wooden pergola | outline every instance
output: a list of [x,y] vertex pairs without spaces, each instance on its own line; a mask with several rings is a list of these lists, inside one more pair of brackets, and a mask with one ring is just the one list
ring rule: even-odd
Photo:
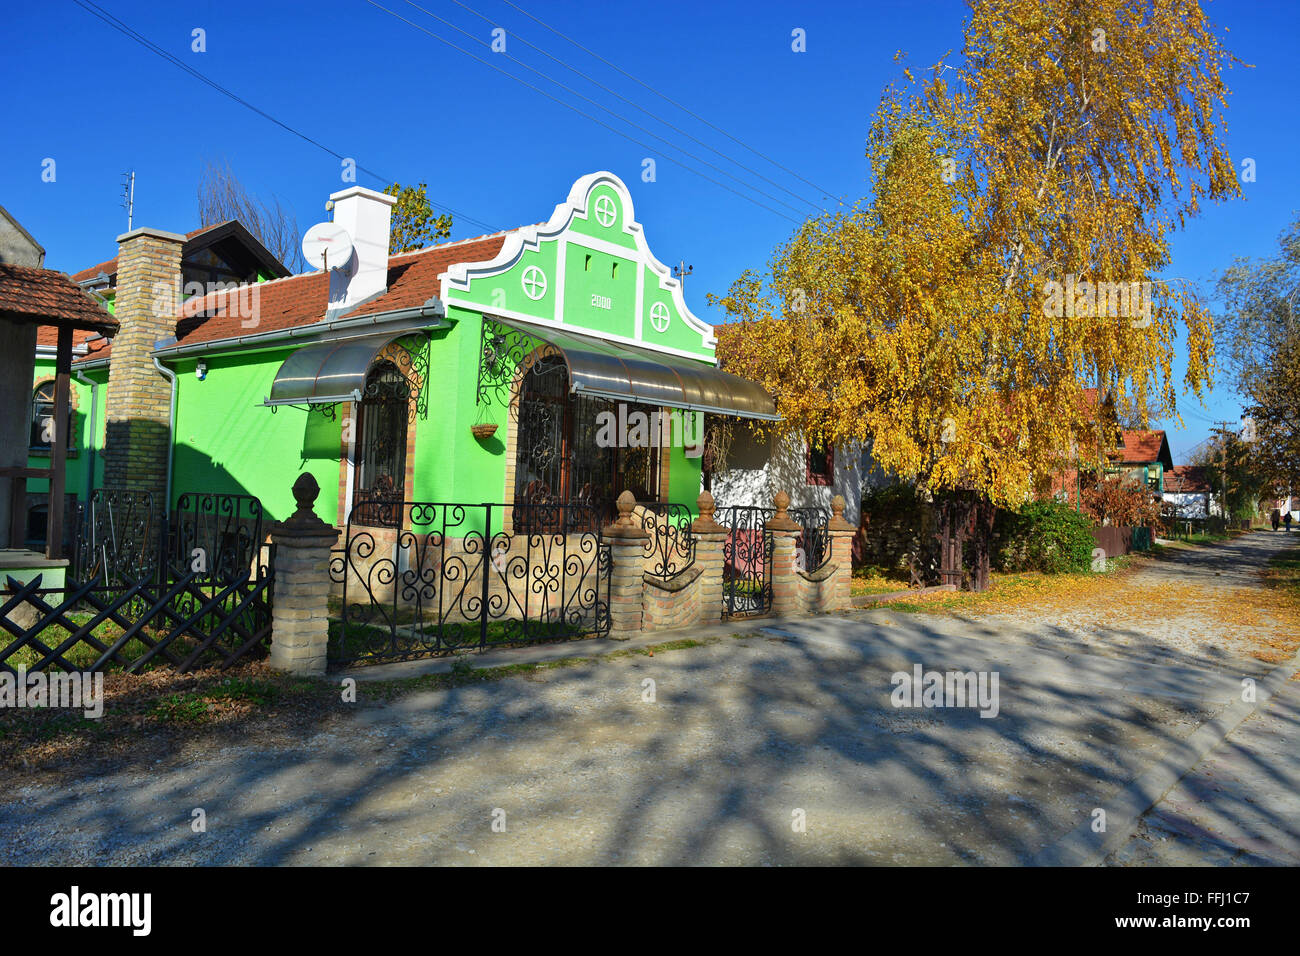
[[[65,274],[51,270],[0,263],[0,318],[13,323],[54,327],[57,331],[54,409],[54,435],[48,468],[0,467],[0,479],[12,482],[10,525],[12,538],[14,529],[25,526],[26,484],[28,480],[49,480],[49,505],[47,511],[46,558],[63,558],[65,473],[69,435],[69,405],[73,334],[77,330],[95,331],[107,335],[114,335],[119,327],[116,320]],[[19,414],[25,416],[30,413],[24,409]]]

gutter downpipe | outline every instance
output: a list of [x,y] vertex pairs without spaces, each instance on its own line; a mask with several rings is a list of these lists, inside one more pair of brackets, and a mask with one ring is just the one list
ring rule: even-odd
[[171,393],[168,429],[169,439],[167,459],[166,488],[166,499],[164,503],[164,516],[169,516],[170,512],[172,489],[172,473],[175,443],[174,426],[177,400],[176,373],[164,367],[156,355],[151,357],[155,366],[164,377],[169,380]]
[[99,384],[85,378],[83,369],[75,368],[74,373],[78,381],[90,387],[91,393],[91,408],[88,425],[89,439],[87,443],[87,471],[85,504],[89,505],[93,495],[96,459],[95,447],[98,437],[96,422],[97,404]]

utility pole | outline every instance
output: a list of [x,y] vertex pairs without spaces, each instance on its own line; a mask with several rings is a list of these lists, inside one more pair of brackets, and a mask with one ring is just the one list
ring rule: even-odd
[[135,172],[132,170],[123,174],[124,178],[123,180],[122,207],[126,209],[128,213],[128,224],[127,231],[130,232],[132,228],[133,216],[134,186]]
[[688,276],[692,274],[693,270],[693,266],[689,266],[684,263],[684,260],[680,260],[678,265],[673,267],[673,276],[678,279],[682,286],[684,292],[685,281]]
[[1227,471],[1228,431],[1233,423],[1226,421],[1215,421],[1216,429],[1220,434],[1222,439],[1222,463],[1221,484],[1222,488],[1221,513],[1226,522],[1228,518],[1227,509]]

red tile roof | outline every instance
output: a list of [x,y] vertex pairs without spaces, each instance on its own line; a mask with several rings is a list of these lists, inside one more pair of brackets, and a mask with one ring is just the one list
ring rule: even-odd
[[[1166,433],[1162,430],[1123,430],[1122,435],[1122,443],[1114,456],[1121,464],[1147,464],[1168,459],[1169,455]],[[1166,461],[1167,467],[1172,467],[1171,462]]]
[[[197,344],[309,325],[323,320],[327,307],[329,282],[326,273],[314,272],[250,285],[238,290],[218,291],[186,300],[176,324],[177,344]],[[363,316],[421,305],[440,291],[438,277],[454,264],[486,261],[495,257],[505,243],[505,232],[389,257],[388,292],[348,313],[346,317]],[[101,347],[81,361],[104,359],[112,350]],[[255,311],[251,316],[246,309],[250,305]]]
[[[53,347],[57,345],[57,326],[42,326],[38,329],[37,338],[37,345]],[[72,337],[72,343],[74,347],[84,345],[87,341],[102,334],[96,330],[74,329]]]
[[75,327],[116,330],[116,321],[99,304],[72,282],[66,274],[51,270],[0,263],[0,316],[23,322],[70,324]]
[[1203,466],[1186,465],[1176,466],[1165,475],[1165,491],[1171,493],[1191,493],[1198,494],[1210,492],[1211,488],[1207,469]]

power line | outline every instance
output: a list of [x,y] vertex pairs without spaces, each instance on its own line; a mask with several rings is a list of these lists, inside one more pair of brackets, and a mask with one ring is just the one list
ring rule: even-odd
[[[797,208],[737,177],[728,171],[677,145],[647,128],[624,117],[600,103],[515,57],[507,52],[501,51],[505,58],[621,121],[713,170],[746,187],[798,214]],[[406,0],[407,4],[468,38],[481,46],[491,49],[491,44],[410,0]]]
[[801,222],[729,186],[714,179],[673,157],[633,137],[522,79],[510,73],[424,27],[410,20],[372,0],[365,0],[371,5],[410,26],[543,96],[625,139],[654,153],[699,177],[797,225]]
[[[72,0],[79,6],[116,30],[220,93],[295,136],[342,161],[350,159],[254,105],[192,67],[156,44],[90,0]],[[497,232],[501,229],[437,201],[430,199],[430,204],[450,214],[455,218],[474,224],[490,232]],[[357,163],[356,169],[387,185],[395,181]]]
[[[560,58],[517,34],[510,34],[513,38],[587,81],[598,88],[692,141],[744,170],[759,179],[816,209],[823,208],[799,193],[772,179],[698,138],[659,115],[645,108]],[[494,27],[497,23],[460,0],[450,1]]]
[[833,199],[842,206],[843,202],[832,195],[830,191],[809,180],[741,140],[725,130],[711,123],[685,106],[660,92],[652,86],[636,77],[530,13],[509,0],[501,0],[507,5],[611,68],[630,79],[695,119],[795,178],[821,192],[826,199]]

